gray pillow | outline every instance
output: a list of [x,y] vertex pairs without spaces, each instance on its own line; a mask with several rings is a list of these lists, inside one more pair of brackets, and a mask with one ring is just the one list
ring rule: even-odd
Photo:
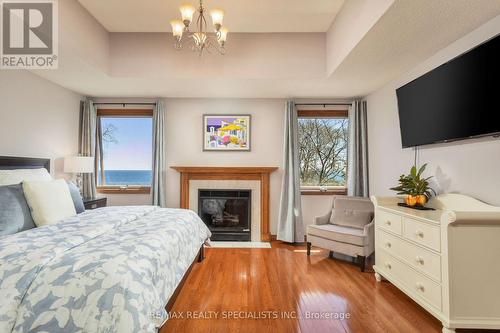
[[85,211],[84,203],[79,190],[77,186],[72,182],[68,182],[67,181],[70,192],[75,208],[77,214],[81,213]]
[[36,228],[23,192],[22,184],[16,184],[14,185],[0,186],[0,236],[4,236],[17,233],[18,232],[34,228]]

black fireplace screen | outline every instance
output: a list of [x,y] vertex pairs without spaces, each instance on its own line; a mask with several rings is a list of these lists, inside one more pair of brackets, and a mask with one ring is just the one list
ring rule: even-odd
[[246,241],[250,241],[250,226],[251,190],[199,190],[198,209],[199,215],[212,232],[211,240],[223,240]]

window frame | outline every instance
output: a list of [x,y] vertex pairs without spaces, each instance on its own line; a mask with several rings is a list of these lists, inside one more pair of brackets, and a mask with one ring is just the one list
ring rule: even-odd
[[[304,186],[300,185],[300,191],[301,195],[347,195],[347,186]],[[298,110],[298,119],[302,119],[307,118],[311,119],[318,118],[337,118],[348,119],[348,109],[342,110]]]
[[[142,118],[153,117],[153,109],[105,109],[99,108],[97,111],[98,122],[102,118],[135,118],[133,117]],[[141,185],[105,185],[97,185],[96,188],[97,192],[103,194],[151,194],[151,186]]]

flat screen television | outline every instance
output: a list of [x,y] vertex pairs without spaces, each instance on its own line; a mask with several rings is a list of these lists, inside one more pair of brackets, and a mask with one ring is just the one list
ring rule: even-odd
[[500,36],[497,36],[401,87],[396,90],[402,142],[403,148],[484,136],[492,136],[500,134]]

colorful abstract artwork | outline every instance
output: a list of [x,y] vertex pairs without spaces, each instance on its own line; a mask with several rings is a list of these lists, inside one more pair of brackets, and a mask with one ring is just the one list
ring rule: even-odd
[[204,115],[204,125],[203,129],[204,133],[204,150],[209,151],[250,151],[250,115]]

